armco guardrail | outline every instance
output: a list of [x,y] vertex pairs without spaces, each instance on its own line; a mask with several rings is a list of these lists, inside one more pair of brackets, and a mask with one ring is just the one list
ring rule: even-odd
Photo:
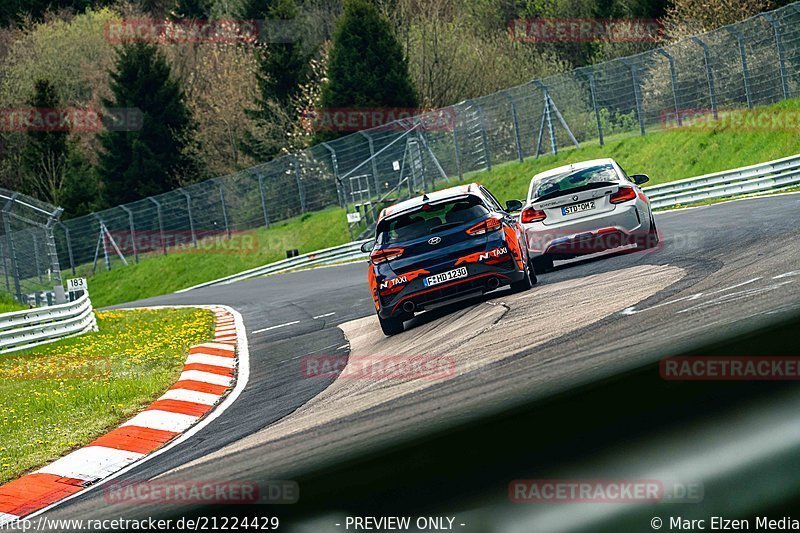
[[37,309],[13,312],[0,315],[0,352],[7,352],[24,349],[55,341],[66,337],[80,334],[97,329],[96,321],[89,296],[86,294],[73,302]]
[[790,157],[759,164],[701,176],[645,188],[646,193],[650,199],[652,207],[656,209],[682,204],[743,194],[754,193],[800,184],[800,154]]
[[[794,156],[759,164],[701,176],[645,188],[653,209],[671,207],[711,199],[728,197],[761,192],[788,187],[800,184],[800,154]],[[178,291],[183,292],[207,286],[227,284],[256,277],[316,266],[367,258],[367,254],[360,251],[360,247],[367,239],[290,258]]]
[[215,285],[222,285],[266,275],[280,273],[298,269],[358,259],[368,257],[360,249],[361,245],[371,239],[353,242],[305,254],[248,270],[240,273],[187,288],[176,292],[184,292],[195,289]]

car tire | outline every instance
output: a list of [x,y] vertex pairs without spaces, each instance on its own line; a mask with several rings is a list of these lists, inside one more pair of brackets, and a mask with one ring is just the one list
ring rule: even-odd
[[394,317],[386,318],[378,317],[381,328],[385,336],[392,336],[404,332],[404,321],[411,317],[403,314]]
[[532,287],[538,282],[535,271],[528,263],[525,266],[523,278],[521,280],[511,283],[510,286],[512,293],[524,292]]
[[539,273],[544,273],[553,270],[554,266],[552,257],[547,255],[542,255],[531,259],[530,264],[534,272]]
[[640,237],[637,243],[637,248],[646,249],[655,247],[659,242],[659,237],[653,216],[651,212],[650,221],[650,227],[646,236]]

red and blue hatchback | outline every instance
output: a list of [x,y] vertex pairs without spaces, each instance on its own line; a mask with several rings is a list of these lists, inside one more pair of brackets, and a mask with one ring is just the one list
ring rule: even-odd
[[454,187],[416,197],[383,209],[378,218],[375,240],[364,244],[362,250],[370,253],[369,282],[381,327],[385,335],[398,334],[404,330],[404,322],[413,317],[415,313],[477,296],[508,284],[513,291],[524,291],[536,284],[536,276],[529,264],[523,230],[516,217],[509,214],[522,208],[521,202],[511,199],[504,209],[490,192],[481,185],[473,184]]

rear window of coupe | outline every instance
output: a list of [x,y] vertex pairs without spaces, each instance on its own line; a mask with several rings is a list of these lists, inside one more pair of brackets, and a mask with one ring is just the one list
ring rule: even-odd
[[619,181],[619,177],[613,166],[609,164],[605,164],[574,170],[567,171],[535,180],[531,187],[530,198],[532,200],[546,196],[555,194],[597,183],[599,184]]

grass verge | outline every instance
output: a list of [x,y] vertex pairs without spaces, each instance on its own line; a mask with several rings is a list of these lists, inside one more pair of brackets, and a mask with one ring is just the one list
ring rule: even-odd
[[[627,137],[609,140],[603,147],[596,144],[562,151],[555,156],[550,155],[497,165],[489,172],[476,172],[465,175],[465,182],[479,181],[495,194],[500,201],[525,198],[530,180],[535,174],[558,166],[590,159],[609,157],[614,158],[629,174],[638,173],[648,174],[650,178],[649,186],[760,163],[800,153],[800,135],[790,128],[780,129],[765,129],[738,127],[721,121],[716,123],[709,120],[701,126],[669,129],[649,133],[645,136]],[[800,110],[800,99],[794,99],[752,111],[766,122],[774,116],[779,118],[784,112]]]
[[[763,129],[734,126],[729,123],[706,121],[702,126],[654,131],[645,136],[632,136],[609,138],[604,146],[588,143],[578,149],[563,150],[558,154],[495,165],[490,172],[474,172],[464,176],[464,182],[479,181],[488,187],[501,201],[525,198],[530,177],[539,172],[573,162],[602,157],[613,157],[630,173],[645,173],[650,176],[652,185],[758,163],[800,153],[800,136],[791,129]],[[254,245],[228,249],[204,248],[161,256],[148,257],[139,264],[128,267],[117,266],[109,272],[100,271],[88,281],[93,303],[100,307],[168,293],[282,259],[287,249],[297,249],[302,253],[338,245],[350,241],[343,209],[330,208],[252,231]],[[771,116],[800,109],[800,100],[794,99],[753,111],[768,124]],[[88,269],[84,267],[79,275],[87,275]]]
[[207,281],[227,276],[286,258],[286,250],[298,249],[300,254],[345,243],[350,241],[344,210],[337,208],[330,208],[274,224],[269,228],[260,228],[237,235],[228,246],[225,241],[213,241],[210,245],[170,252],[168,256],[158,255],[143,258],[139,264],[130,264],[127,268],[117,263],[107,272],[99,263],[97,273],[92,277],[89,264],[81,268],[78,274],[89,277],[89,289],[93,305],[101,307],[169,293]]
[[179,377],[189,346],[213,338],[213,313],[198,309],[168,309],[97,312],[99,332],[90,333],[28,350],[0,355],[0,485],[46,464],[71,450],[85,445],[130,417],[157,398]]
[[0,314],[28,309],[28,307],[24,306],[18,302],[14,299],[8,294],[2,293],[4,294],[0,294]]

